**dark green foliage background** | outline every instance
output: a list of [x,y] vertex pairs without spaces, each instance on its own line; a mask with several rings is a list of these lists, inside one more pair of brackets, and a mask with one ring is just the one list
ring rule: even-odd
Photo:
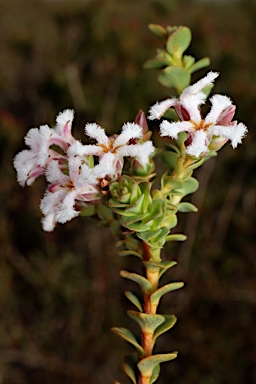
[[[132,121],[140,108],[146,111],[149,105],[168,96],[168,91],[157,82],[157,72],[142,70],[144,61],[154,56],[158,42],[146,27],[150,23],[169,25],[186,25],[193,30],[193,42],[189,52],[199,58],[210,55],[211,69],[222,72],[214,91],[230,95],[238,106],[237,119],[247,122],[250,132],[243,145],[234,152],[228,144],[215,159],[209,160],[197,173],[201,187],[192,199],[199,209],[198,213],[181,216],[178,230],[188,234],[188,242],[165,246],[165,258],[178,260],[178,266],[170,270],[165,280],[183,280],[187,283],[183,290],[168,295],[162,300],[161,309],[164,313],[175,313],[180,320],[173,330],[160,339],[155,350],[167,352],[179,350],[178,359],[163,366],[159,384],[250,384],[256,382],[256,334],[254,329],[256,316],[255,195],[256,136],[255,131],[256,75],[255,32],[256,6],[254,0],[222,2],[159,0],[71,0],[0,0],[1,23],[0,28],[0,144],[1,180],[0,199],[0,383],[5,384],[107,384],[118,378],[123,383],[128,382],[121,369],[121,356],[131,348],[109,332],[110,326],[129,326],[124,312],[130,307],[123,294],[130,284],[119,277],[119,268],[131,270],[138,268],[136,260],[121,259],[116,255],[114,237],[106,230],[97,228],[96,224],[83,218],[76,219],[48,234],[41,230],[38,205],[46,184],[40,179],[29,189],[18,186],[12,164],[13,156],[24,147],[23,138],[29,128],[45,123],[54,124],[55,114],[68,107],[76,109],[74,136],[83,139],[83,123],[96,120],[110,133],[117,132],[124,121]],[[195,75],[193,82],[205,74],[205,70]]]

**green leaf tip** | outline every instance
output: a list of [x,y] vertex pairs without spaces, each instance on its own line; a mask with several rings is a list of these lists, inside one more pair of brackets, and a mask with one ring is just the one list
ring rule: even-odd
[[161,363],[169,361],[175,359],[177,356],[177,352],[172,352],[174,353],[163,354],[159,354],[144,358],[137,365],[139,370],[143,376],[147,377],[151,377],[153,373],[154,368]]
[[169,283],[158,289],[151,295],[150,300],[152,304],[157,305],[158,305],[159,302],[162,296],[169,292],[182,288],[184,285],[184,283],[182,282],[175,282],[173,283]]
[[155,342],[158,337],[162,334],[166,332],[170,329],[176,324],[177,320],[176,316],[172,315],[163,315],[165,319],[165,321],[155,330],[154,335],[153,341]]
[[166,40],[165,39],[167,35],[167,33],[165,29],[165,28],[160,25],[154,24],[149,24],[148,28],[150,29],[150,30],[154,35],[162,40]]
[[130,301],[131,302],[133,303],[140,312],[144,312],[143,311],[142,305],[139,299],[134,293],[130,291],[126,291],[125,294],[125,295]]
[[192,36],[191,31],[188,27],[180,26],[170,35],[167,41],[167,45],[166,46],[167,50],[172,56],[180,58],[185,51],[189,46],[191,42]]
[[143,292],[148,294],[151,293],[152,289],[152,284],[144,277],[135,273],[131,273],[127,271],[123,270],[121,270],[120,273],[121,276],[125,278],[135,282],[140,285],[141,289]]
[[120,337],[134,346],[140,355],[142,356],[144,355],[144,351],[142,347],[139,344],[136,338],[133,333],[129,330],[125,328],[122,328],[114,327],[110,329],[113,330],[111,331]]
[[132,354],[132,355],[125,356],[123,362],[123,368],[128,377],[131,379],[134,384],[138,383],[137,382],[137,373],[138,371],[137,366],[138,360],[136,355]]
[[127,311],[128,315],[135,321],[139,324],[140,328],[145,332],[149,333],[153,333],[157,327],[165,321],[165,320],[164,316],[157,314],[147,314],[134,311]]
[[197,207],[192,204],[188,202],[182,202],[178,204],[178,211],[181,212],[185,213],[192,212],[196,212],[198,211]]
[[188,70],[184,68],[176,66],[168,66],[159,73],[158,79],[162,85],[166,86],[167,87],[175,88],[178,92],[178,93],[182,93],[182,92],[185,88],[189,86],[191,77],[190,78],[190,74]]

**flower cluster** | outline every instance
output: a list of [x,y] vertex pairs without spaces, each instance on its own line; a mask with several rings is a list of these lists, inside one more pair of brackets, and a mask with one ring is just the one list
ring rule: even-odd
[[234,149],[240,144],[247,131],[246,126],[242,123],[237,123],[237,121],[232,121],[236,108],[228,97],[217,94],[211,97],[210,101],[212,105],[209,113],[203,119],[200,107],[200,105],[204,104],[207,96],[203,91],[212,86],[213,82],[219,74],[215,72],[209,72],[206,76],[193,85],[186,88],[181,94],[179,98],[171,98],[158,103],[151,107],[149,116],[149,120],[160,119],[169,108],[174,107],[180,121],[170,122],[164,119],[160,125],[160,130],[161,136],[169,136],[173,138],[177,138],[179,132],[188,132],[188,137],[186,143],[186,151],[188,155],[199,157],[203,156],[211,150],[219,150],[229,139]]
[[56,125],[53,129],[46,125],[30,129],[25,138],[25,143],[31,148],[18,153],[14,160],[14,166],[17,171],[18,182],[23,186],[31,185],[38,176],[44,174],[49,185],[40,205],[41,210],[44,215],[42,222],[44,230],[49,231],[53,230],[57,222],[64,223],[79,215],[80,208],[89,204],[100,202],[104,196],[105,192],[104,187],[109,183],[117,180],[121,177],[125,157],[135,158],[142,166],[146,165],[155,148],[150,140],[143,142],[143,130],[140,125],[133,123],[127,123],[123,125],[121,133],[108,138],[103,128],[94,123],[86,125],[85,132],[90,138],[95,139],[98,143],[85,145],[73,137],[71,131],[74,114],[72,110],[68,109],[58,115],[56,121]]

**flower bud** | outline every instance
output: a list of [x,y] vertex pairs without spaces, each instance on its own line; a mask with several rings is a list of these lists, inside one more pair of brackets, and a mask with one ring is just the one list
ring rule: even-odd
[[228,139],[220,136],[214,136],[211,141],[209,145],[208,146],[209,150],[213,151],[217,151],[219,150],[227,143]]
[[141,126],[143,134],[143,135],[147,133],[148,131],[148,126],[145,114],[142,110],[140,110],[135,119],[135,123]]
[[216,123],[218,124],[216,125],[228,126],[230,125],[234,116],[236,110],[236,106],[232,105],[231,105],[222,112],[219,116]]

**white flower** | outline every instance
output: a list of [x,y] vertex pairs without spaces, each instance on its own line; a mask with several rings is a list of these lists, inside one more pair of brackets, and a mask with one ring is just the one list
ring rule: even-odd
[[234,148],[241,142],[247,131],[246,126],[242,123],[237,124],[237,122],[232,120],[235,110],[231,100],[227,97],[222,95],[214,95],[210,100],[212,104],[210,112],[206,115],[205,119],[202,119],[200,111],[198,108],[197,97],[193,95],[189,96],[186,96],[180,104],[188,116],[188,120],[171,123],[165,120],[160,125],[160,134],[163,136],[169,136],[173,138],[177,138],[178,133],[184,131],[189,133],[188,139],[192,143],[187,146],[186,151],[188,154],[198,157],[207,154],[209,145],[214,137],[221,137],[231,141],[232,147]]
[[44,174],[44,168],[39,165],[38,166],[38,161],[37,157],[35,153],[29,150],[23,150],[15,156],[14,161],[14,168],[16,169],[17,173],[17,179],[20,185],[24,188],[25,184],[30,185],[31,185],[38,176]]
[[85,163],[82,163],[81,158],[73,156],[69,158],[69,175],[65,175],[59,168],[58,161],[52,161],[48,168],[46,173],[47,181],[51,184],[41,202],[40,207],[42,212],[45,216],[42,222],[44,230],[48,231],[52,231],[57,223],[65,223],[70,220],[79,215],[79,210],[77,210],[75,206],[77,202],[87,203],[100,201],[101,195],[99,183],[112,170],[102,158],[98,164],[92,168],[88,167]]
[[182,106],[190,96],[194,96],[193,99],[197,106],[202,104],[205,102],[206,96],[202,91],[205,87],[212,85],[213,81],[220,75],[216,72],[209,72],[206,76],[194,84],[184,89],[179,98],[180,99],[174,98],[167,99],[161,102],[158,102],[150,108],[149,113],[149,120],[160,119],[167,110],[172,107],[175,107],[177,113],[180,117],[179,106]]
[[[52,160],[63,158],[68,148],[75,140],[71,134],[71,125],[73,118],[73,110],[66,110],[58,115],[56,122],[57,124],[55,128],[51,128],[47,125],[43,125],[38,128],[33,128],[29,130],[25,138],[25,143],[31,149],[22,151],[14,157],[14,166],[17,171],[18,182],[23,186],[26,184],[31,185],[38,176],[44,173],[46,168]],[[53,144],[59,146],[64,153],[64,155],[50,148]]]
[[[117,168],[122,169],[124,157],[130,157],[137,158],[143,166],[149,162],[149,157],[153,154],[155,149],[151,141],[147,141],[143,143],[136,143],[136,139],[141,139],[143,136],[142,128],[138,124],[132,123],[127,123],[123,125],[121,133],[119,135],[115,135],[111,137],[107,137],[105,130],[95,123],[86,124],[85,130],[86,134],[97,141],[97,144],[93,145],[84,145],[79,142],[78,141],[71,145],[68,151],[69,156],[78,156],[82,157],[88,155],[98,156],[106,161],[106,165],[112,170],[112,176],[114,176]],[[108,175],[111,175],[110,171]]]
[[[235,148],[241,142],[247,131],[246,126],[242,123],[237,124],[236,121],[231,122],[235,112],[235,107],[227,96],[219,95],[215,95],[210,99],[212,106],[210,112],[206,115],[205,119],[202,118],[199,106],[205,103],[206,96],[202,89],[211,85],[218,75],[216,72],[209,72],[206,76],[194,84],[186,88],[182,93],[179,98],[172,98],[156,104],[150,108],[149,120],[160,119],[169,108],[174,107],[177,114],[181,121],[171,123],[164,119],[160,125],[160,132],[161,136],[169,136],[176,139],[179,132],[187,132],[188,136],[186,152],[190,155],[198,157],[204,155],[209,151],[209,145],[211,149],[218,150],[224,145],[227,140],[230,140],[233,148]],[[216,141],[216,137],[223,139]]]

